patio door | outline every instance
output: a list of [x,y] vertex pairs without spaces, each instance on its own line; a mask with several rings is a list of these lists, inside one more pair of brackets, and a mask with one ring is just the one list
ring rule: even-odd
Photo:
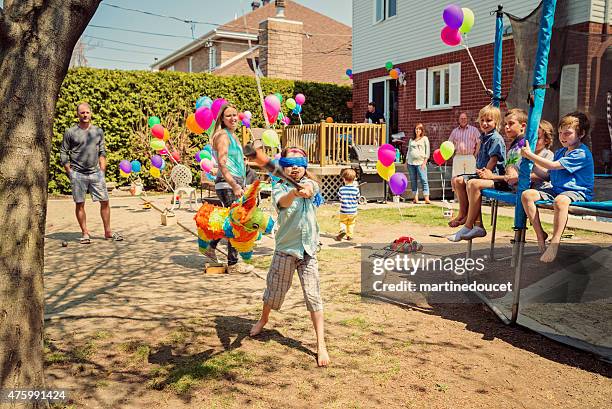
[[389,135],[398,132],[398,88],[397,81],[388,77],[384,77],[370,80],[369,95],[369,101],[375,102],[376,110],[383,114],[387,125],[387,142],[389,139]]

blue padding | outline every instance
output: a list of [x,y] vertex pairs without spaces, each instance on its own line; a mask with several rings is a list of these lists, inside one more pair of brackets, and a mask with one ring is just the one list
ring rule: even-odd
[[514,205],[516,202],[516,193],[510,192],[505,192],[499,191],[492,189],[484,189],[481,194],[485,197],[496,200],[506,203]]
[[[572,202],[571,205],[573,207],[580,207],[603,211],[612,212],[612,201],[604,201],[600,202]],[[554,201],[548,200],[541,200],[536,202],[537,205],[545,204],[552,205]]]

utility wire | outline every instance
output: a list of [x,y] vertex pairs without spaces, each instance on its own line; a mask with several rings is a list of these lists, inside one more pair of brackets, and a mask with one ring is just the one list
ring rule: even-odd
[[165,48],[150,46],[151,45],[138,44],[109,39],[95,36],[92,36],[88,34],[84,34],[84,37],[94,39],[105,41],[113,42],[115,43],[134,46],[160,50],[167,51],[176,51],[176,49]]
[[150,65],[149,63],[145,63],[132,61],[123,60],[111,59],[93,56],[87,56],[87,59],[93,59],[106,61],[113,62],[117,62],[133,64],[146,65]]

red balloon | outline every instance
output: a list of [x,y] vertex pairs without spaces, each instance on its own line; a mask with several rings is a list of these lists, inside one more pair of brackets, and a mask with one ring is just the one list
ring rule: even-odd
[[163,139],[164,138],[165,128],[160,124],[155,124],[151,129],[152,135],[155,137],[159,139]]
[[440,151],[440,149],[436,149],[433,154],[433,158],[437,165],[438,164],[440,167],[443,163],[444,165],[445,160],[442,155]]
[[174,150],[171,154],[172,158],[177,162],[180,162],[180,156],[179,152],[175,151]]

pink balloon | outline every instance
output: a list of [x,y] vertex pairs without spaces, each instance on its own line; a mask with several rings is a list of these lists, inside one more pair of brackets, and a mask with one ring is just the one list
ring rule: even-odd
[[282,118],[282,122],[286,125],[289,125],[291,121],[289,117],[286,116]]
[[209,172],[210,172],[213,167],[213,164],[211,160],[207,158],[205,158],[200,161],[200,166],[202,170],[208,173]]
[[196,122],[200,128],[204,129],[208,129],[211,125],[214,119],[215,115],[211,109],[204,107],[202,107],[195,111],[195,118]]
[[446,25],[441,31],[440,35],[443,42],[447,45],[452,46],[458,46],[461,42],[461,36],[460,32],[456,29],[451,28]]
[[436,149],[433,154],[433,158],[437,165],[438,164],[440,167],[443,163],[444,164],[445,161],[440,151],[440,149]]
[[385,144],[379,148],[377,153],[378,155],[378,159],[381,163],[383,166],[387,167],[394,163],[396,155],[395,154],[395,149],[391,150],[387,148],[384,148]]
[[168,152],[166,148],[164,148],[158,151],[158,153],[162,155],[164,155],[168,154]]
[[300,93],[295,96],[295,100],[298,105],[303,105],[306,99],[306,97],[302,94]]
[[165,131],[165,128],[160,124],[156,124],[151,128],[151,132],[153,136],[159,139],[163,139]]
[[[228,103],[225,99],[221,98],[219,98],[214,100],[212,104],[210,109],[214,118],[213,119],[217,117],[220,110],[223,105]],[[208,128],[210,125],[208,127],[204,127],[200,127],[204,129],[208,129]]]
[[[384,150],[388,150],[392,151],[395,156],[395,147],[393,145],[389,144],[384,144],[380,146],[379,151],[380,149]],[[389,166],[387,165],[386,165],[384,166]]]
[[403,173],[395,173],[390,177],[389,182],[389,186],[394,195],[401,195],[406,189],[408,185],[408,181],[406,175]]
[[280,101],[276,95],[269,95],[264,99],[265,108],[269,115],[277,115],[280,110]]

